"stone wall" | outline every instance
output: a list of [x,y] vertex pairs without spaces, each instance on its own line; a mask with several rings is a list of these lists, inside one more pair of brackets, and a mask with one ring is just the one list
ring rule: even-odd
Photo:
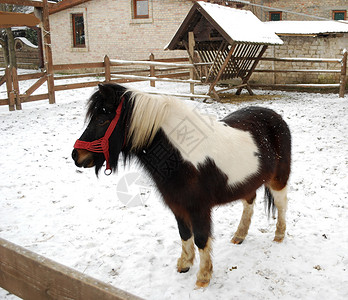
[[[156,57],[162,57],[187,56],[186,52],[182,51],[178,52],[168,51],[163,50],[166,45],[171,39],[192,6],[192,1],[182,0],[149,0],[149,19],[133,19],[132,0],[100,0],[96,1],[92,0],[80,5],[50,15],[50,24],[52,37],[53,63],[58,64],[93,62],[102,61],[105,55],[113,58],[133,60],[146,59],[152,51]],[[85,48],[73,48],[72,26],[71,15],[74,13],[83,13],[85,25],[86,44]]]
[[[348,33],[344,34],[330,35],[326,37],[296,36],[284,36],[281,38],[285,44],[278,46],[269,46],[264,56],[265,57],[287,58],[289,57],[312,58],[342,58],[343,49],[348,49]],[[292,83],[339,83],[339,74],[325,73],[254,73],[251,78],[251,83],[273,84]],[[295,62],[267,62],[261,61],[256,69],[271,69],[276,70],[293,69],[320,69],[324,70],[329,69],[340,69],[340,64],[325,63]]]

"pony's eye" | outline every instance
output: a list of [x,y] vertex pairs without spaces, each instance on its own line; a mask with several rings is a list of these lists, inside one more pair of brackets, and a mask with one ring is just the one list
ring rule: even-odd
[[107,120],[103,119],[105,120],[101,119],[99,121],[98,119],[98,124],[99,126],[103,126],[109,123],[111,122],[108,120]]

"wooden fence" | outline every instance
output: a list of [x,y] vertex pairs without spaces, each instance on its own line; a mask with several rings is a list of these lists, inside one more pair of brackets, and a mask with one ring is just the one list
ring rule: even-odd
[[[53,90],[46,93],[33,95],[36,90],[47,81],[50,75],[45,72],[34,73],[32,74],[18,75],[15,68],[10,69],[6,67],[4,76],[0,77],[0,86],[6,83],[7,95],[7,99],[0,99],[0,105],[9,105],[10,111],[21,109],[21,103],[49,99],[49,103],[55,103],[54,93],[58,91],[96,86],[99,82],[113,82],[122,83],[149,80],[151,86],[155,86],[155,81],[177,82],[190,84],[190,89],[191,93],[185,94],[172,94],[176,96],[202,98],[209,98],[209,95],[200,95],[194,94],[194,84],[200,83],[200,81],[191,79],[182,79],[190,76],[190,71],[194,66],[188,63],[188,58],[179,58],[155,59],[153,54],[151,54],[149,60],[139,61],[110,60],[106,55],[103,62],[99,62],[75,64],[67,64],[53,65],[54,79]],[[38,80],[23,93],[20,92],[19,85],[19,81],[36,79]],[[72,79],[85,78],[89,77],[97,78],[96,80],[74,83],[59,84],[59,81],[66,79]],[[86,70],[93,70],[87,74]],[[74,73],[64,75],[64,73]]]
[[60,299],[89,300],[101,299],[106,300],[139,300],[140,298],[110,285],[53,261],[19,246],[0,238],[0,286],[15,295],[23,299],[34,300]]
[[264,61],[280,62],[299,63],[312,63],[336,65],[338,67],[335,69],[270,69],[257,69],[253,72],[270,73],[308,73],[306,74],[315,73],[319,73],[323,74],[327,73],[336,74],[340,74],[340,78],[338,83],[334,84],[305,84],[301,83],[295,84],[253,84],[250,86],[256,87],[260,87],[267,88],[271,87],[280,88],[294,87],[301,88],[301,87],[306,88],[339,88],[339,97],[344,97],[346,85],[347,69],[347,56],[348,52],[344,51],[341,59],[321,58],[272,58],[264,57],[259,60]]
[[[190,93],[186,94],[167,94],[193,98],[209,98],[209,95],[200,95],[194,94],[194,85],[202,82],[193,78],[197,74],[203,79],[204,72],[199,72],[199,68],[206,69],[210,67],[209,63],[202,64],[198,63],[192,64],[188,62],[188,58],[179,58],[157,59],[151,54],[149,60],[139,61],[132,61],[109,59],[106,55],[103,62],[98,62],[78,64],[67,64],[53,65],[54,79],[53,89],[48,89],[47,93],[32,95],[38,88],[47,81],[52,86],[51,74],[45,72],[41,72],[32,74],[18,75],[15,68],[9,69],[5,69],[5,75],[0,78],[0,86],[6,83],[7,91],[7,99],[0,99],[0,105],[9,105],[9,110],[21,109],[22,103],[40,100],[49,99],[49,103],[55,103],[55,92],[64,90],[91,87],[95,86],[101,82],[116,82],[121,83],[147,80],[154,87],[156,81],[187,83],[190,85]],[[283,62],[307,62],[324,63],[340,65],[338,69],[279,69],[275,70],[269,69],[257,69],[253,72],[272,73],[288,73],[292,72],[309,73],[333,73],[340,74],[340,82],[336,84],[252,84],[251,87],[273,88],[300,87],[339,88],[339,97],[344,97],[346,84],[347,52],[345,52],[341,59],[319,58],[260,58],[264,61]],[[19,88],[19,81],[25,80],[36,79],[38,80],[21,95]],[[85,78],[88,77],[99,78],[95,80],[75,83],[58,84],[60,80],[69,79]],[[75,74],[61,75],[68,72],[74,72]],[[86,69],[93,70],[89,73],[85,73]],[[81,74],[83,69],[84,74]]]

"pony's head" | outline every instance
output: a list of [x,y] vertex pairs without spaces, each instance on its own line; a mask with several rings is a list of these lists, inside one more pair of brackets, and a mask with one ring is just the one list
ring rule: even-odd
[[98,89],[89,99],[86,119],[88,124],[85,130],[81,136],[76,142],[72,153],[72,157],[78,167],[90,168],[95,166],[96,175],[103,165],[106,159],[106,172],[110,173],[117,168],[118,158],[120,153],[125,146],[127,129],[129,121],[128,118],[129,113],[126,111],[130,109],[130,94],[125,87],[119,85],[102,83],[98,85]]

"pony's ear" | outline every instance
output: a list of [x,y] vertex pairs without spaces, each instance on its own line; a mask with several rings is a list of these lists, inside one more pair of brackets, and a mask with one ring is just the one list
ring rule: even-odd
[[103,96],[107,97],[113,94],[114,94],[112,88],[108,85],[103,83],[99,83],[98,85],[99,91]]

